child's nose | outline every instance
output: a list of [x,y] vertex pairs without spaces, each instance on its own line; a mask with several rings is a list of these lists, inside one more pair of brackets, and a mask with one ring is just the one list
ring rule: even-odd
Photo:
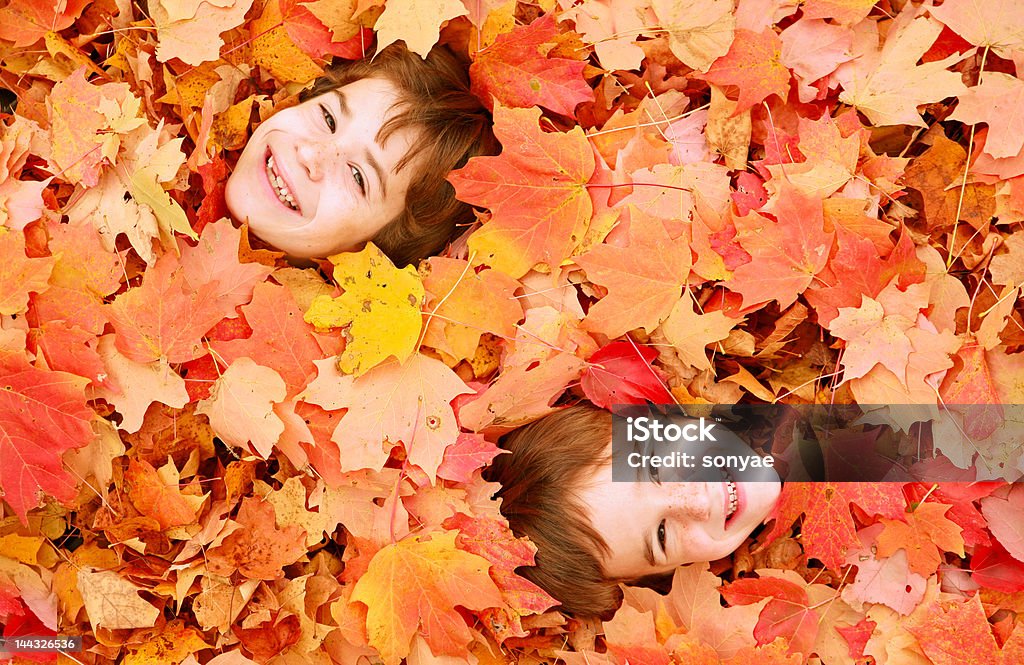
[[665,483],[659,487],[666,491],[666,499],[670,505],[670,509],[687,520],[705,521],[711,517],[711,485],[701,482],[676,482],[674,483]]
[[296,146],[296,153],[299,164],[304,169],[311,180],[318,181],[324,177],[329,161],[340,159],[335,148],[322,142],[312,141],[299,141]]

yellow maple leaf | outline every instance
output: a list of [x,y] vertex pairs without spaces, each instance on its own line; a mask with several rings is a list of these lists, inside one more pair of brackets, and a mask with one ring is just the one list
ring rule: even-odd
[[415,269],[411,267],[399,269],[371,242],[359,253],[343,253],[328,257],[336,267],[334,277],[345,291],[340,297],[317,296],[304,316],[305,320],[319,328],[348,327],[349,342],[338,360],[339,368],[347,374],[361,375],[393,355],[403,363],[415,350],[422,323],[420,305],[424,295],[423,285]]
[[386,665],[398,665],[410,652],[412,639],[418,631],[425,638],[434,654],[455,656],[467,655],[466,646],[473,637],[463,617],[453,608],[461,606],[474,611],[502,605],[501,593],[488,574],[490,564],[482,557],[457,549],[455,545],[456,532],[450,531],[430,537],[412,536],[382,549],[373,557],[366,572],[356,584],[350,600],[367,605],[367,632],[370,645],[377,649]]

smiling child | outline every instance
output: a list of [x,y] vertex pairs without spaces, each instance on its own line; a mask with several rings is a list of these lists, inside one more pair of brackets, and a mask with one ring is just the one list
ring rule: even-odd
[[226,185],[228,211],[239,220],[247,220],[253,234],[296,259],[323,257],[342,251],[356,250],[371,239],[397,264],[403,265],[441,250],[450,239],[456,227],[473,221],[472,207],[456,200],[454,190],[445,177],[473,156],[495,152],[488,113],[469,89],[465,68],[444,47],[435,47],[425,60],[396,43],[369,59],[335,65],[300,97],[300,103],[275,113],[254,131]]
[[[516,535],[529,537],[537,547],[536,566],[517,570],[560,601],[564,610],[577,615],[600,615],[615,608],[619,600],[618,584],[672,571],[681,564],[722,558],[733,552],[767,516],[777,501],[781,486],[774,474],[770,480],[725,479],[719,482],[680,482],[680,477],[661,483],[645,477],[633,482],[612,481],[612,415],[606,411],[582,404],[559,411],[505,435],[500,445],[512,454],[498,456],[492,464],[488,478],[501,484],[502,511]],[[728,430],[717,430],[733,440],[728,446],[749,448]]]

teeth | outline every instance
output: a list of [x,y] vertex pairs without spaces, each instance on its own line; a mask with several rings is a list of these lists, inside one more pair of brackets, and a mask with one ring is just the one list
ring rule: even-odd
[[726,517],[727,518],[734,514],[738,506],[738,495],[736,485],[729,474],[722,468],[721,473],[727,489],[729,497],[729,505]]
[[299,210],[293,196],[277,172],[273,156],[272,155],[267,158],[266,166],[269,179],[275,190],[276,195],[281,201],[294,210]]

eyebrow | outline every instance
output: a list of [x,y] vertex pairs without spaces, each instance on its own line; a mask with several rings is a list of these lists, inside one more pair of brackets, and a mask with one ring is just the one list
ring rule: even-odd
[[[374,171],[380,184],[381,190],[381,198],[387,197],[387,180],[384,172],[380,164],[369,150],[364,148],[364,157],[366,161]],[[333,91],[338,99],[341,113],[347,116],[351,116],[351,110],[347,102],[347,98],[340,88],[335,88]],[[373,141],[377,142],[376,137]]]
[[654,554],[651,543],[650,531],[647,535],[645,539],[643,547],[644,552],[644,556],[648,563],[653,567],[656,565],[655,561]]

